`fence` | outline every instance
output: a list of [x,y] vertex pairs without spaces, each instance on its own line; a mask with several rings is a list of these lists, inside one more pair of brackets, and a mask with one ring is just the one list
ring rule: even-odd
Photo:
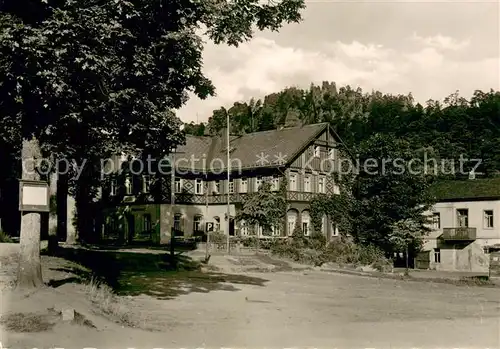
[[[274,241],[283,239],[287,239],[287,237],[262,237],[258,239],[255,237],[250,236],[248,237],[230,237],[229,242],[229,254],[242,254],[255,253],[259,249],[268,249],[270,243]],[[210,253],[217,254],[226,254],[228,249],[227,246],[227,240],[223,241],[219,241],[209,242],[209,249]],[[197,247],[202,249],[206,248],[206,243]]]

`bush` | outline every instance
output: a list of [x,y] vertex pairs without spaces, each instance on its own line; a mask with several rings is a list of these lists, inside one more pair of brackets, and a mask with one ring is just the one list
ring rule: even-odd
[[381,271],[386,271],[390,268],[391,262],[384,257],[383,251],[371,245],[367,246],[357,245],[355,243],[348,241],[337,240],[326,245],[326,238],[318,234],[314,234],[310,237],[295,237],[289,240],[284,240],[280,239],[273,242],[271,246],[271,253],[279,257],[288,258],[301,263],[310,264],[318,266],[324,263],[336,263],[342,265],[369,265]]
[[227,237],[224,233],[217,231],[219,232],[216,232],[210,233],[210,239],[209,237],[210,242],[216,244],[220,244],[227,243]]
[[257,239],[256,236],[243,236],[240,238],[240,242],[244,245],[242,246],[247,247],[253,248],[256,247],[257,243]]
[[265,239],[261,239],[260,242],[260,247],[261,249],[270,250],[273,245],[274,245],[276,240],[280,240],[279,239],[269,238]]
[[327,244],[326,236],[320,233],[314,232],[308,240],[307,238],[307,243],[309,247],[318,250],[322,250]]
[[6,233],[0,230],[0,243],[12,243],[13,241],[10,236]]

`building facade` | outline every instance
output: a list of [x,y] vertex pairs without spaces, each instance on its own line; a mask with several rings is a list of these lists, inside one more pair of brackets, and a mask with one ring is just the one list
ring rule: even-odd
[[[167,243],[173,228],[176,235],[189,236],[206,233],[207,227],[231,235],[250,235],[250,231],[245,224],[234,219],[246,195],[255,192],[264,181],[270,182],[273,190],[279,190],[282,182],[286,180],[287,213],[282,225],[274,229],[270,234],[276,236],[290,236],[297,225],[307,236],[313,231],[309,208],[310,201],[317,195],[339,194],[339,187],[335,182],[333,174],[340,166],[340,150],[343,146],[340,139],[327,123],[294,127],[286,127],[276,130],[252,133],[239,136],[231,136],[228,146],[224,133],[220,136],[187,136],[186,144],[176,149],[171,160],[153,165],[155,171],[159,167],[167,169],[161,177],[154,171],[139,171],[134,167],[141,167],[139,159],[129,161],[125,157],[113,159],[108,165],[117,170],[111,172],[102,191],[101,204],[104,214],[103,238],[120,238],[129,241],[148,240],[154,243]],[[322,222],[322,233],[329,237],[338,235],[338,230],[326,215]],[[226,227],[228,197],[230,205],[229,232]],[[170,170],[170,163],[175,164],[175,177],[173,186]],[[227,148],[231,154],[229,167],[227,163]],[[264,233],[260,227],[254,227],[260,235]],[[228,167],[230,175],[229,182],[226,177]]]
[[423,254],[427,254],[429,269],[459,271],[488,272],[489,261],[488,246],[500,244],[500,196],[491,196],[491,193],[474,191],[473,188],[484,188],[484,181],[492,182],[499,181],[498,179],[492,180],[474,180],[455,183],[454,187],[468,188],[469,194],[462,195],[460,188],[456,191],[450,191],[446,197],[440,198],[428,214],[432,217],[432,231],[426,238],[424,242]]

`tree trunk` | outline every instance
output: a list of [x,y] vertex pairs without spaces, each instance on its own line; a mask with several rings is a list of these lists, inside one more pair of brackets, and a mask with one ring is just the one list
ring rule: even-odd
[[[20,238],[20,257],[17,278],[17,288],[35,288],[43,285],[40,255],[40,236],[41,226],[40,213],[27,213],[22,215],[21,221]],[[22,179],[29,180],[39,180],[40,176],[35,170],[35,159],[41,158],[40,150],[36,138],[29,141],[23,139],[22,154],[21,158],[23,162],[22,173]]]
[[[69,216],[68,218],[66,226],[67,231],[66,238],[66,243],[71,245],[76,243],[78,239],[78,207],[76,195],[75,194],[74,206],[72,210],[71,221],[70,223],[69,220]],[[69,226],[71,223],[71,229]]]
[[78,189],[75,197],[76,217],[76,229],[77,241],[81,243],[91,243],[92,237],[92,220],[93,218],[91,210],[91,206],[88,201],[88,195],[86,190],[83,186]]
[[68,191],[68,178],[67,174],[61,174],[62,170],[63,169],[59,169],[57,181],[56,201],[57,203],[56,207],[57,221],[57,237],[58,241],[63,241],[67,239],[68,231],[68,220],[67,209],[68,205],[67,201]]
[[44,222],[44,218],[42,215],[42,229],[45,224],[47,224],[48,228],[48,244],[47,248],[48,250],[48,254],[52,256],[56,255],[58,248],[57,230],[50,227],[49,224],[50,220],[50,216],[48,214],[47,217],[47,223]]

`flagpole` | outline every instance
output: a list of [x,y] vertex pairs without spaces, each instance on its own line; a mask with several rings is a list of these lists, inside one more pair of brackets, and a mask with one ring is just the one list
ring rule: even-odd
[[175,156],[176,148],[171,148],[171,166],[170,171],[171,169],[170,186],[170,221],[172,225],[171,228],[170,251],[171,255],[171,262],[173,267],[175,268],[176,261],[175,260],[175,229],[174,222],[175,208],[174,210],[175,202]]
[[206,172],[205,179],[206,184],[205,203],[206,207],[205,208],[205,212],[206,216],[205,221],[206,244],[205,259],[208,263],[209,251],[209,245],[210,241],[209,237],[208,224],[207,225],[209,215],[208,208],[208,195],[209,187],[208,176],[208,172]]
[[226,113],[227,119],[227,131],[226,135],[227,153],[227,220],[226,224],[227,238],[227,252],[229,255],[230,251],[230,238],[229,240],[230,232],[229,233],[230,226],[230,194],[229,190],[230,174],[230,169],[231,171],[230,164],[230,122],[229,113]]

